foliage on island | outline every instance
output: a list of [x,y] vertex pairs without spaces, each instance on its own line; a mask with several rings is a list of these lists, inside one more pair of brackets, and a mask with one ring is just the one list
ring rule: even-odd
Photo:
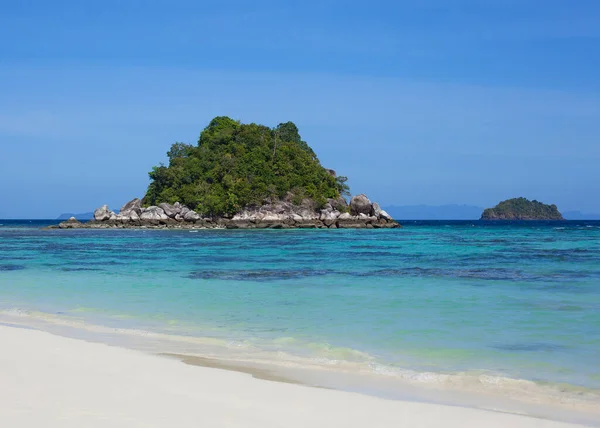
[[564,220],[556,205],[548,205],[536,200],[531,201],[525,198],[521,197],[502,201],[493,208],[485,209],[481,217],[482,220]]
[[151,181],[143,201],[144,205],[156,205],[163,202],[170,203],[180,202],[201,214],[210,216],[231,215],[248,206],[261,205],[266,199],[277,200],[287,198],[298,205],[306,197],[315,202],[317,207],[324,205],[328,199],[348,194],[347,177],[339,176],[322,166],[313,150],[301,138],[295,124],[291,122],[283,123],[274,128],[256,124],[243,124],[228,117],[215,117],[201,133],[196,146],[177,142],[168,151],[169,164],[155,166],[149,174]]

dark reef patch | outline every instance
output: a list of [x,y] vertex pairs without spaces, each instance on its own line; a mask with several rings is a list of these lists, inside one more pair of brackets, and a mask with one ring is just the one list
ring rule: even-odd
[[249,281],[257,281],[261,282],[266,281],[287,280],[327,275],[335,273],[335,271],[327,269],[318,270],[312,269],[280,270],[270,269],[262,269],[258,270],[204,270],[192,272],[186,277],[192,279],[211,279],[226,280]]
[[505,344],[501,344],[491,345],[492,348],[502,350],[518,352],[552,352],[562,350],[567,348],[565,346],[551,343],[537,342],[532,343],[523,343]]
[[0,264],[0,271],[14,271],[26,269],[27,268],[23,265],[7,264]]
[[530,275],[520,271],[500,268],[485,268],[463,269],[428,268],[414,267],[408,267],[397,269],[383,269],[367,272],[354,273],[353,276],[395,277],[393,276],[432,277],[440,277],[489,280],[508,280],[531,281],[539,279],[537,275]]

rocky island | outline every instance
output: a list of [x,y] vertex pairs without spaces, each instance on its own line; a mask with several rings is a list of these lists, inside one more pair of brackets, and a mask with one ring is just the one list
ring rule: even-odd
[[493,208],[484,209],[480,220],[565,220],[555,204],[548,205],[536,200],[531,201],[525,198],[521,197],[502,201]]
[[170,163],[155,166],[149,174],[151,182],[143,199],[136,198],[125,204],[116,214],[105,205],[95,211],[93,220],[83,223],[73,218],[59,224],[58,228],[219,228],[239,229],[262,228],[395,228],[400,226],[376,203],[363,194],[352,197],[348,203],[349,190],[346,177],[337,175],[335,171],[323,167],[312,149],[300,136],[297,127],[291,121],[272,128],[255,124],[243,124],[228,117],[215,117],[201,133],[197,145],[174,143],[167,154]]

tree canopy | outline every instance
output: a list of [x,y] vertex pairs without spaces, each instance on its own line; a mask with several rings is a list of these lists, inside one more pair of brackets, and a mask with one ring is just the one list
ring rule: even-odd
[[191,145],[178,142],[174,143],[168,152],[169,164],[155,166],[149,174],[151,181],[143,201],[145,205],[156,205],[163,202],[173,203],[178,201],[201,214],[213,216],[236,213],[246,206],[259,205],[267,198],[273,200],[291,197],[294,203],[299,203],[305,198],[311,198],[318,206],[326,204],[327,198],[335,198],[348,193],[347,178],[342,176],[336,177],[321,165],[315,153],[301,137],[295,124],[291,122],[283,123],[274,128],[256,124],[243,124],[228,117],[221,116],[214,118],[201,133],[197,145]]

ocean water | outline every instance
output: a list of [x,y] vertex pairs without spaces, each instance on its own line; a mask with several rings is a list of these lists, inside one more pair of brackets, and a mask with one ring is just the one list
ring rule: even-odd
[[52,222],[0,220],[0,322],[60,326],[106,337],[107,341],[121,335],[120,343],[148,341],[145,346],[160,352],[160,342],[179,352],[219,358],[355,373],[425,385],[489,391],[535,402],[551,402],[600,406],[600,222],[526,222],[522,223],[448,222],[405,222],[401,230],[206,230],[184,231],[132,230],[39,230]]

